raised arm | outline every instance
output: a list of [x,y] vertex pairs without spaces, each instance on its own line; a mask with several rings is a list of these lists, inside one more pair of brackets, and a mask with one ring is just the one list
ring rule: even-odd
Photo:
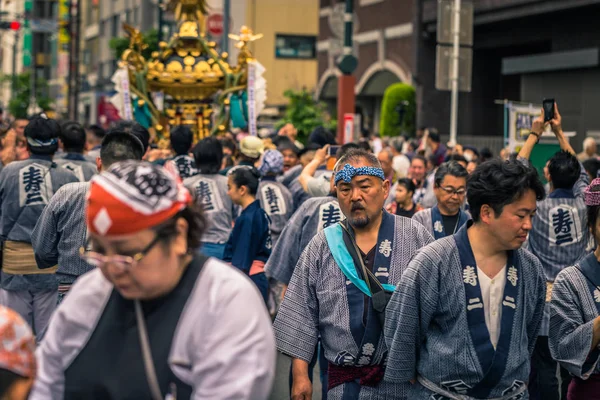
[[315,155],[312,161],[306,165],[302,171],[301,175],[299,177],[299,181],[304,191],[308,193],[308,183],[311,178],[313,178],[316,172],[320,165],[326,163],[329,158],[327,154],[330,145],[327,145],[322,148],[316,151]]
[[542,110],[540,115],[534,119],[529,135],[525,143],[519,152],[518,157],[524,159],[529,160],[534,147],[535,147],[544,131],[544,129],[547,123],[544,122],[544,114]]
[[566,138],[563,132],[562,127],[562,119],[558,109],[556,102],[554,105],[554,118],[550,122],[552,129],[559,143],[561,150],[566,151],[575,156],[576,154],[572,147]]

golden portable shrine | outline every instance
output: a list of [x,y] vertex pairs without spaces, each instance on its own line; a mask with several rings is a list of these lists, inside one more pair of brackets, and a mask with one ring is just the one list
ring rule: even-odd
[[196,141],[208,135],[226,131],[230,126],[247,128],[258,113],[265,99],[264,81],[260,76],[262,67],[252,56],[247,44],[262,37],[243,25],[239,35],[230,34],[229,38],[236,40],[239,53],[236,66],[229,65],[227,52],[219,53],[216,42],[207,40],[205,26],[207,11],[206,0],[169,0],[165,6],[166,10],[174,13],[177,23],[177,29],[168,42],[159,42],[159,51],[154,51],[148,61],[141,55],[147,46],[140,31],[127,24],[122,25],[129,36],[129,47],[122,55],[118,70],[113,78],[117,94],[114,98],[123,118],[135,120],[145,126],[154,128],[160,148],[168,147],[169,126],[187,125],[192,129]]

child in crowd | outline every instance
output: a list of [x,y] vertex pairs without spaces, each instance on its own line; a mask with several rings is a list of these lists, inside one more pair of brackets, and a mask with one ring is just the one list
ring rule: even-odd
[[423,209],[413,201],[413,198],[416,187],[413,181],[407,178],[402,178],[397,181],[395,196],[395,201],[391,203],[387,206],[387,211],[393,214],[411,218],[414,214]]
[[260,174],[255,168],[247,166],[239,166],[231,169],[228,173],[228,194],[234,204],[239,205],[242,209],[240,216],[235,220],[235,225],[225,246],[224,261],[229,262],[234,266],[249,275],[250,279],[256,284],[266,303],[268,294],[268,281],[264,271],[264,265],[271,253],[271,239],[269,229],[269,219],[256,197],[259,182]]

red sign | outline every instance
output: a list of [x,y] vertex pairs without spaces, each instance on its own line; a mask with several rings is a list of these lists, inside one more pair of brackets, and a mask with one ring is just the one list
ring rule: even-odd
[[215,13],[217,14],[212,14],[207,18],[206,23],[206,27],[209,34],[214,37],[223,35],[223,15],[219,13]]
[[345,113],[344,116],[344,144],[353,142],[354,140],[354,121],[355,115],[350,113]]

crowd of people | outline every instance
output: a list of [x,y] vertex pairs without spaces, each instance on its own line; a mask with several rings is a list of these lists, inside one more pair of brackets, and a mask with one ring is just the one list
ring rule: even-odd
[[[0,238],[2,242],[0,288],[0,397],[14,399],[166,399],[269,399],[276,368],[289,370],[289,397],[293,400],[313,399],[313,372],[318,361],[323,399],[600,399],[600,183],[595,145],[586,140],[583,153],[576,154],[563,132],[560,112],[555,107],[553,120],[535,119],[525,144],[514,154],[443,142],[435,128],[419,129],[414,137],[368,138],[340,145],[333,133],[319,126],[302,142],[291,123],[263,137],[228,133],[194,142],[192,130],[184,126],[170,127],[170,149],[157,149],[154,134],[135,122],[123,121],[108,130],[71,121],[57,122],[43,114],[14,122],[0,134]],[[543,131],[552,130],[561,150],[547,160],[543,181],[529,160]],[[289,365],[276,365],[276,350],[290,357]]]

